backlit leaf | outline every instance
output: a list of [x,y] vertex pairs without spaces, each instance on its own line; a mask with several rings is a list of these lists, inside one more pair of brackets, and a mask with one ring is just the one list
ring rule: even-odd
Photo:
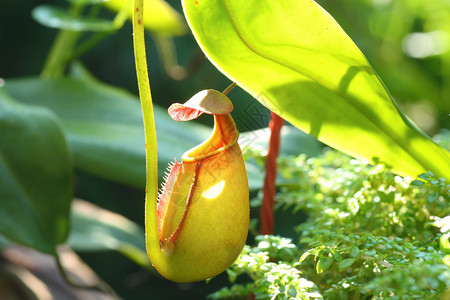
[[450,154],[436,144],[419,130],[402,114],[386,89],[362,53],[331,16],[312,0],[268,1],[264,0],[182,0],[185,14],[199,45],[216,67],[262,103],[294,125],[329,145],[352,156],[385,163],[399,174],[414,177],[428,170],[432,171],[439,177],[450,179]]
[[[146,29],[155,33],[162,35],[176,36],[185,34],[187,31],[187,27],[182,16],[165,1],[163,0],[144,0],[144,12],[143,21]],[[131,19],[132,11],[132,0],[109,0],[104,3],[105,6],[110,9],[115,11],[119,11],[123,9],[127,10],[127,14]]]

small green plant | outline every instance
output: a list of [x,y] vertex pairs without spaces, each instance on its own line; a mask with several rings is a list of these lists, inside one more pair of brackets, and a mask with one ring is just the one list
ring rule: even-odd
[[[449,296],[450,282],[449,243],[450,185],[442,178],[437,178],[429,172],[421,175],[411,182],[392,173],[383,165],[369,165],[365,162],[351,158],[334,150],[327,150],[320,156],[310,159],[303,155],[279,157],[279,166],[282,177],[276,200],[278,210],[304,211],[309,218],[297,227],[298,236],[295,241],[277,236],[257,236],[254,248],[247,246],[239,258],[228,270],[229,280],[235,284],[210,295],[210,299],[247,299],[251,294],[257,299],[442,299]],[[244,283],[235,283],[242,273],[248,275]],[[259,161],[257,151],[248,148],[255,161]],[[260,202],[257,196],[254,203]]]

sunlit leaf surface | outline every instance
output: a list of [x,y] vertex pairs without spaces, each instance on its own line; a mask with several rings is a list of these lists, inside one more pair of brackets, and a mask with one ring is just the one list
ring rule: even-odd
[[[182,16],[164,0],[146,0],[144,3],[144,14],[143,19],[145,28],[155,33],[163,35],[176,36],[185,34],[187,31],[187,27]],[[133,1],[123,0],[109,0],[103,4],[110,9],[118,11],[125,9],[130,18],[132,14],[132,7]]]
[[414,177],[428,169],[450,180],[450,154],[438,146],[420,131],[398,110],[397,106],[361,52],[330,15],[313,1],[303,0],[272,1],[264,0],[183,0],[184,9],[190,26],[200,46],[217,68],[269,108],[296,126],[327,144],[352,156],[385,163],[397,173]]

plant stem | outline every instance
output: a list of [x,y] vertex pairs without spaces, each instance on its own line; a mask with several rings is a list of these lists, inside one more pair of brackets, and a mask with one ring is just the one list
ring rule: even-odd
[[[57,35],[45,62],[43,69],[41,73],[41,77],[46,78],[53,78],[60,77],[64,74],[67,64],[70,60],[71,55],[74,47],[77,41],[81,34],[81,32],[77,32],[68,30],[60,30]],[[85,6],[79,5],[74,5],[70,8],[70,12],[72,16],[76,16],[80,15],[84,7]]]
[[162,61],[162,65],[166,73],[171,79],[176,80],[183,80],[198,70],[199,66],[201,65],[205,58],[204,54],[200,50],[191,57],[188,63],[184,66],[179,64],[177,57],[176,49],[172,37],[156,34],[152,34],[156,45],[157,50]]
[[145,210],[146,218],[147,246],[147,250],[155,248],[159,248],[159,242],[157,234],[156,213],[156,205],[158,190],[158,176],[157,153],[157,143],[153,109],[150,86],[147,68],[147,63],[145,47],[144,27],[143,18],[143,0],[134,0],[133,15],[133,39],[135,58],[137,77],[142,109],[143,113],[146,151],[146,206]]
[[260,221],[261,225],[260,230],[261,234],[274,234],[274,214],[273,210],[275,199],[275,184],[277,172],[277,159],[280,147],[280,133],[284,120],[279,116],[273,112],[271,112],[271,119],[269,126],[271,132],[268,153],[266,159],[266,173],[263,191],[263,200],[260,212]]
[[41,73],[41,77],[46,78],[52,78],[59,77],[63,75],[72,50],[80,34],[81,33],[67,30],[61,30],[57,35],[48,56]]
[[154,34],[153,37],[155,41],[156,46],[159,53],[162,61],[162,65],[167,75],[171,78],[175,80],[182,80],[187,77],[187,73],[184,67],[179,65],[177,59],[174,45],[171,37],[166,36],[162,35]]
[[[113,28],[109,31],[102,32],[96,33],[88,38],[88,39],[78,46],[78,48],[74,50],[69,58],[71,60],[76,59],[85,53],[99,43],[99,42],[112,34],[122,28],[128,17],[128,9],[127,11],[128,6],[124,6],[124,8],[119,11],[115,17],[113,21]],[[96,16],[98,12],[97,11],[98,5],[93,7],[90,13],[90,16]]]

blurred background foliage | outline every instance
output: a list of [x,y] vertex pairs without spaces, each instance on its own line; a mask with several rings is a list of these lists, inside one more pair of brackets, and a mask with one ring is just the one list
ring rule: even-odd
[[[366,0],[332,1],[320,0],[319,3],[335,18],[366,56],[401,107],[427,134],[434,135],[441,128],[450,127],[450,27],[450,4],[445,0],[437,0],[432,2],[421,0]],[[40,3],[61,5],[60,1],[18,1],[6,0],[0,13],[0,37],[3,42],[0,51],[2,59],[0,63],[1,77],[7,78],[39,74],[56,32],[38,24],[31,18],[31,10]],[[150,75],[153,85],[154,101],[164,107],[180,99],[185,99],[200,89],[207,87],[221,89],[229,82],[208,62],[200,58],[199,49],[190,33],[177,37],[174,41],[177,51],[178,60],[181,65],[196,64],[197,72],[180,82],[171,80],[163,71],[161,60],[156,50],[156,46],[152,40],[149,47]],[[93,48],[82,56],[81,60],[92,73],[103,82],[122,87],[136,94],[136,84],[131,39],[131,23],[126,23],[121,29],[101,41]],[[251,99],[244,93],[239,93],[235,113]],[[181,13],[181,2],[170,0],[170,4]],[[113,19],[114,13],[103,9],[100,15]]]
[[419,0],[408,1],[404,0],[393,1],[389,0],[368,0],[360,1],[319,1],[332,15],[360,48],[381,78],[393,96],[408,116],[415,120],[418,125],[430,135],[434,135],[441,128],[450,128],[449,112],[450,108],[450,2],[443,0],[439,0],[431,2]]
[[[402,109],[410,117],[427,133],[432,136],[450,126],[450,2],[446,0],[427,1],[423,0],[320,0],[320,4],[335,18],[366,56]],[[148,55],[153,97],[156,104],[164,108],[175,102],[182,102],[198,91],[207,88],[223,90],[230,82],[205,59],[191,34],[180,31],[171,42],[165,35],[148,35]],[[53,5],[67,10],[70,1],[3,0],[0,11],[0,77],[7,81],[25,77],[38,76],[42,70],[51,46],[57,34],[57,30],[40,25],[32,17],[32,10],[40,4]],[[116,252],[82,252],[81,257],[125,299],[149,299],[149,294],[156,299],[179,299],[180,295],[185,299],[202,299],[227,283],[226,275],[221,276],[210,283],[176,284],[163,280],[155,280],[152,274]],[[78,58],[89,72],[101,82],[127,90],[137,96],[137,86],[133,54],[131,23],[125,22],[123,27],[105,36]],[[74,195],[125,217],[139,225],[143,225],[143,186],[120,183],[78,167],[74,180]],[[266,127],[269,119],[269,112],[240,89],[236,89],[230,97],[235,105],[233,115],[241,133]],[[303,214],[282,213],[276,234],[294,238],[293,227],[305,218]],[[170,65],[170,42],[175,44],[177,64],[187,67],[190,73],[184,79],[176,65]],[[318,144],[309,138],[303,150],[311,156],[317,154]],[[103,7],[97,12],[100,17],[113,20],[117,14]],[[285,153],[296,154],[295,139],[291,137],[285,147]],[[110,248],[131,256],[130,248],[109,244]],[[182,15],[181,1],[170,0],[167,2]],[[86,214],[74,216],[72,222],[88,223]],[[211,124],[210,119],[200,119],[201,123]],[[72,242],[80,248],[84,247],[73,238]],[[246,138],[253,142],[252,135],[264,135],[251,133]],[[256,217],[258,213],[255,208],[251,215]],[[142,247],[138,240],[133,246]]]

